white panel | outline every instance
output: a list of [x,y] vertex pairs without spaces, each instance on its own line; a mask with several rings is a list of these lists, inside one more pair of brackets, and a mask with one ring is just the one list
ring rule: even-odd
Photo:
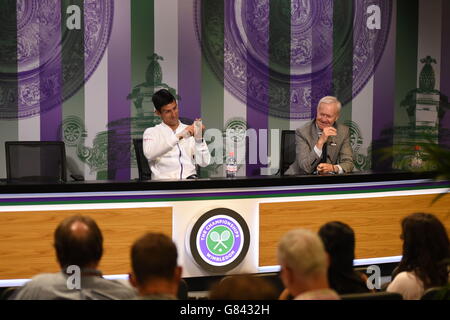
[[[94,140],[97,134],[107,130],[108,112],[108,48],[106,48],[104,55],[97,68],[85,85],[85,128],[87,135],[85,138],[85,146],[89,148],[93,148]],[[96,172],[92,172],[89,166],[85,164],[84,172],[85,180],[96,180]]]
[[352,104],[352,121],[356,123],[360,131],[354,136],[353,143],[356,144],[356,151],[360,154],[367,155],[367,148],[371,145],[372,139],[373,111],[373,97],[374,79],[375,78],[371,77],[367,84],[359,94],[353,99]]
[[431,63],[434,70],[436,83],[435,84],[435,89],[439,91],[440,87],[441,42],[442,12],[442,0],[419,0],[419,16],[418,39],[418,58],[417,81],[417,87],[419,87],[419,76],[424,64],[419,61],[427,56],[430,56],[436,60],[437,64]]
[[178,0],[165,0],[154,2],[155,29],[154,33],[155,49],[155,53],[163,57],[163,60],[159,62],[161,66],[163,75],[163,83],[167,83],[170,87],[175,88],[178,92]]

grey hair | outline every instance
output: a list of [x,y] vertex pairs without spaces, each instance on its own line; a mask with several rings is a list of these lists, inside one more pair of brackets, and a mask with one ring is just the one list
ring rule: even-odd
[[333,96],[326,96],[322,98],[321,98],[317,106],[317,110],[318,109],[321,103],[332,104],[336,104],[337,108],[337,114],[339,115],[341,111],[342,106],[340,101],[337,98]]
[[304,229],[296,229],[288,232],[281,238],[277,251],[279,263],[288,266],[297,276],[306,276],[321,273],[326,273],[328,265],[327,255],[323,243],[318,235],[311,231]]

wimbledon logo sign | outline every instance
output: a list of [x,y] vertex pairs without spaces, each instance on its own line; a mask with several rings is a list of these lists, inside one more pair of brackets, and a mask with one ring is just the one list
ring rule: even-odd
[[236,212],[232,210],[224,208],[218,208],[207,212],[198,219],[194,225],[190,235],[190,249],[192,256],[197,264],[202,268],[211,272],[225,272],[234,268],[242,262],[248,250],[250,239],[249,229],[244,219]]

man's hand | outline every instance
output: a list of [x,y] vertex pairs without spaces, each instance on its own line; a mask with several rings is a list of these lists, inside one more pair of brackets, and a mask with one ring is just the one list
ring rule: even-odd
[[[191,136],[194,136],[195,138],[195,127],[194,123],[185,128],[179,135],[178,133],[178,138],[180,139],[185,138],[185,139]],[[203,136],[203,132],[205,131],[205,127],[202,123],[202,135],[200,136]],[[195,119],[195,121],[200,120],[202,119]]]
[[335,166],[333,164],[325,163],[321,163],[317,166],[317,170],[319,174],[335,173]]
[[324,128],[322,134],[318,140],[317,145],[318,148],[321,149],[323,145],[327,142],[329,136],[336,136],[337,134],[337,129],[331,126],[329,127]]

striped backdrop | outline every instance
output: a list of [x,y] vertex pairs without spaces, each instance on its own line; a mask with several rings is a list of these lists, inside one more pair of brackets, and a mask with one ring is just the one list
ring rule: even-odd
[[[104,179],[128,180],[138,177],[131,138],[140,137],[146,127],[157,124],[159,119],[154,116],[150,97],[156,88],[166,87],[175,91],[179,98],[180,115],[186,122],[201,116],[207,128],[215,128],[220,135],[228,128],[256,130],[257,135],[247,142],[238,135],[227,141],[226,150],[215,150],[222,159],[231,148],[238,152],[239,174],[250,176],[277,172],[279,157],[279,130],[295,129],[315,116],[317,101],[324,95],[336,95],[344,104],[340,120],[351,127],[356,166],[361,170],[390,166],[373,151],[394,144],[403,144],[412,120],[408,111],[409,101],[433,74],[435,96],[445,108],[444,100],[450,93],[450,21],[450,2],[443,0],[334,0],[233,0],[72,0],[20,1],[0,1],[0,144],[12,140],[65,140],[70,172],[84,175],[87,180]],[[449,146],[450,112],[446,112],[438,123],[437,141]],[[380,29],[369,29],[374,6],[381,8]],[[202,171],[202,176],[223,176],[223,166],[213,165]],[[0,177],[6,176],[4,149],[0,148]],[[427,55],[434,74],[423,72]],[[432,94],[423,99],[435,99]]]

